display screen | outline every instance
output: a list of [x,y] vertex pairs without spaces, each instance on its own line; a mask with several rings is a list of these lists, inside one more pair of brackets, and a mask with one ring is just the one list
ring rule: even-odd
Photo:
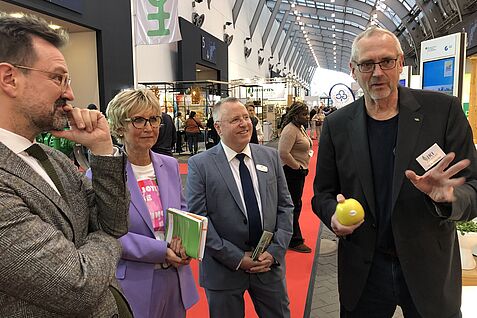
[[216,51],[217,47],[216,42],[212,37],[208,36],[201,36],[201,48],[202,46],[201,54],[201,58],[206,61],[216,64]]
[[423,65],[422,84],[422,89],[431,90],[442,92],[453,96],[454,80],[454,73],[455,61],[454,57],[450,57],[452,58],[448,58],[424,62]]
[[406,87],[406,79],[400,79],[399,81],[399,85],[403,87]]

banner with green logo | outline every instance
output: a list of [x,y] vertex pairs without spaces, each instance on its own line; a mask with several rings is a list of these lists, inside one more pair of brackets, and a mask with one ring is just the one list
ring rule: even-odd
[[169,43],[182,40],[178,20],[178,0],[136,0],[135,45],[147,45]]

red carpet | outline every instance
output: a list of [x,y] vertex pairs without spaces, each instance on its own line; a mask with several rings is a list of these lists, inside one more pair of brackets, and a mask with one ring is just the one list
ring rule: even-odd
[[[309,254],[303,254],[291,251],[287,251],[286,260],[287,270],[286,277],[290,302],[291,318],[303,317],[306,299],[312,266],[319,226],[319,220],[312,211],[311,206],[311,200],[313,193],[313,180],[315,175],[316,161],[316,155],[314,155],[310,162],[309,173],[306,180],[303,197],[303,206],[300,218],[300,223],[303,236],[306,240],[306,244],[312,248],[313,252]],[[187,318],[203,318],[208,317],[208,309],[207,302],[204,290],[198,284],[198,261],[192,260],[191,265],[199,291],[200,301],[187,311]],[[246,293],[246,318],[258,317],[255,313],[251,300]],[[187,174],[187,164],[180,164],[180,170],[181,174]],[[315,139],[313,148],[317,155],[317,144]]]

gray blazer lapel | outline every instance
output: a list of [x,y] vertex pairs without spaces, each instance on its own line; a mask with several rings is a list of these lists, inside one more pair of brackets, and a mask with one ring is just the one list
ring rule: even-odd
[[355,108],[355,112],[349,118],[348,132],[352,147],[353,159],[356,163],[357,168],[361,185],[369,207],[372,214],[375,218],[375,202],[374,187],[372,179],[372,175],[371,159],[368,151],[363,151],[363,149],[369,149],[366,125],[366,114],[364,102],[364,98],[361,98],[359,103]]
[[[267,198],[267,177],[268,173],[273,173],[269,170],[271,170],[271,162],[264,157],[261,151],[255,151],[254,145],[250,144],[251,148],[251,152],[254,163],[257,176],[260,196],[261,204],[261,208],[263,219],[263,229],[270,229],[268,216],[268,213],[265,213],[268,205]],[[268,171],[267,172],[256,169],[256,165],[261,165],[267,167]],[[275,222],[272,223],[275,224]]]
[[[414,151],[422,125],[424,118],[423,114],[419,113],[420,106],[416,100],[403,88],[399,88],[399,110],[398,133],[395,152],[395,162],[393,178],[392,209],[393,210],[405,175],[404,173],[410,162],[416,158],[413,158]],[[409,136],[413,136],[413,138],[409,138]]]
[[[75,233],[80,233],[75,227],[73,212],[68,205],[66,200],[59,195],[47,182],[22,159],[2,143],[0,143],[0,166],[6,171],[16,176],[32,186],[47,197],[59,210],[70,225],[72,229],[74,238],[76,237]],[[50,154],[53,150],[46,147],[43,147],[48,156],[60,179],[68,196],[69,194],[67,183],[64,179],[64,177],[60,168]]]
[[243,205],[240,195],[239,191],[236,184],[228,161],[222,146],[221,147],[221,143],[219,147],[215,147],[216,151],[212,153],[213,155],[213,159],[217,167],[217,170],[224,180],[230,192],[236,203],[240,208],[241,212],[246,215],[245,207]]

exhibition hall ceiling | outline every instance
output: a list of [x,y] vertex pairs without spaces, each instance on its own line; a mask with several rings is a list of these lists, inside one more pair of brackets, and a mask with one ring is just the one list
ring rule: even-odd
[[[377,25],[393,32],[398,36],[404,51],[406,59],[406,64],[416,66],[418,62],[417,58],[420,48],[420,42],[424,40],[447,34],[448,30],[460,23],[465,16],[476,12],[476,0],[322,0],[318,1],[310,0],[259,0],[257,10],[261,12],[264,7],[270,11],[272,19],[276,20],[280,26],[279,30],[288,40],[284,48],[272,46],[273,55],[281,60],[288,59],[285,63],[291,63],[296,66],[301,65],[290,59],[300,57],[306,61],[304,64],[318,64],[323,68],[348,73],[352,42],[357,35],[371,25]],[[272,43],[275,35],[270,32],[268,40]],[[293,51],[295,47],[299,54],[287,54],[288,50]],[[255,29],[252,20],[251,30]],[[244,0],[235,0],[239,2]]]

